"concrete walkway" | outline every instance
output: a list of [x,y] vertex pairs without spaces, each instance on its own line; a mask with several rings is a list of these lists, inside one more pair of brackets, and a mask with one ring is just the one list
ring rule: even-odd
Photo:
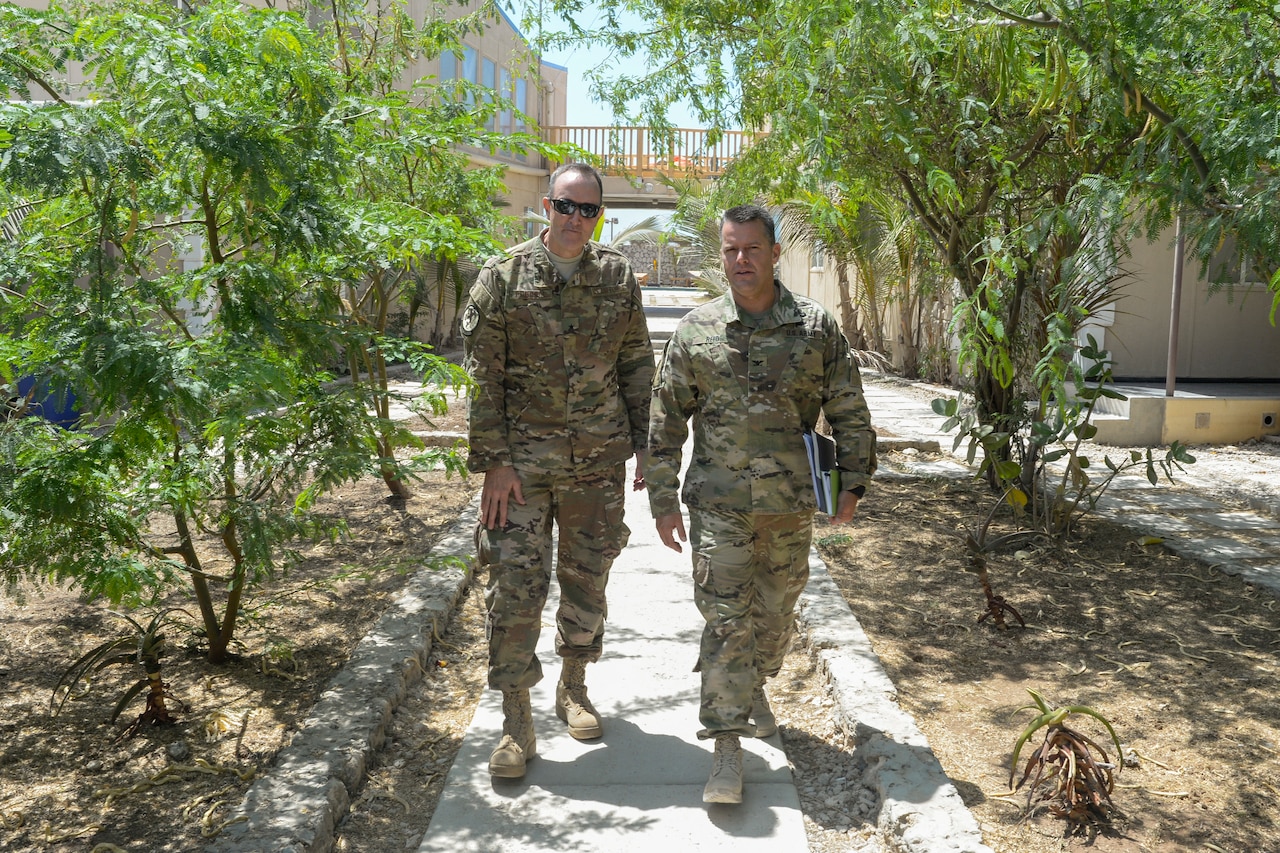
[[574,741],[552,711],[560,661],[553,651],[555,601],[546,609],[538,653],[544,667],[544,680],[532,690],[538,756],[529,763],[527,775],[521,780],[492,779],[487,770],[488,755],[501,737],[500,692],[486,691],[454,764],[420,852],[519,853],[577,851],[802,851],[807,849],[799,801],[779,736],[763,740],[744,740],[745,799],[741,807],[703,805],[701,795],[711,764],[711,742],[696,740],[700,677],[694,671],[702,620],[693,604],[688,555],[678,556],[660,544],[649,514],[645,493],[630,493],[626,510],[632,540],[614,566],[609,585],[610,612],[603,660],[587,669],[590,695],[604,718],[605,737],[593,742]]
[[[698,677],[693,672],[701,621],[692,602],[689,559],[660,546],[643,493],[631,493],[626,510],[633,537],[611,575],[609,623],[604,660],[588,669],[591,696],[606,719],[605,737],[595,742],[574,742],[551,711],[560,662],[551,650],[554,602],[546,610],[540,652],[546,676],[533,694],[539,753],[523,780],[493,780],[487,773],[487,756],[501,734],[500,698],[494,691],[485,692],[419,851],[710,851],[802,853],[808,849],[798,797],[779,738],[744,740],[746,783],[742,806],[703,805],[700,793],[710,767],[711,744],[697,740]],[[330,850],[335,823],[343,816],[382,737],[382,727],[430,650],[432,634],[456,604],[466,581],[462,572],[421,573],[361,646],[276,766],[253,786],[239,817],[212,848],[226,853]],[[867,781],[880,798],[875,841],[863,853],[887,851],[985,853],[979,830],[912,719],[897,706],[892,684],[815,551],[810,557],[812,578],[800,605],[800,625],[830,682],[835,716],[869,769]],[[1163,536],[1175,550],[1280,592],[1280,502],[1261,501],[1255,510],[1235,510],[1205,496],[1204,484],[1216,475],[1209,466],[1181,477],[1177,486],[1154,488],[1140,477],[1121,477],[1105,500],[1107,515],[1144,533]],[[900,383],[867,377],[867,395],[875,424],[886,434],[885,448],[940,447],[941,459],[884,452],[883,476],[972,476],[964,462],[948,454],[953,439],[918,394],[906,393]],[[470,555],[475,503],[434,553]]]
[[[696,739],[700,681],[693,671],[702,621],[693,604],[688,552],[678,555],[660,545],[643,492],[628,495],[627,514],[632,540],[615,564],[610,582],[610,612],[604,660],[588,669],[591,696],[606,720],[606,735],[593,744],[573,741],[552,711],[559,661],[552,649],[554,601],[547,606],[539,651],[546,677],[532,692],[539,754],[522,780],[494,780],[487,773],[487,756],[501,736],[500,694],[486,691],[455,762],[420,853],[593,850],[597,851],[676,850],[796,853],[809,850],[798,796],[779,737],[744,740],[744,801],[740,806],[704,805],[700,798],[711,764],[711,743]],[[888,843],[874,842],[866,851],[985,851],[979,829],[912,720],[895,705],[894,689],[815,550],[810,556],[811,582],[801,605],[801,624],[831,680],[838,720],[856,739],[881,803],[878,823]],[[890,400],[906,408],[907,398],[889,393],[880,403],[888,412]],[[936,441],[937,431],[924,422],[922,441]]]

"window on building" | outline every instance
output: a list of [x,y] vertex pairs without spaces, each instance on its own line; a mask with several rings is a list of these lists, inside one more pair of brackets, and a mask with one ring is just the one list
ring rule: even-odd
[[440,70],[439,77],[442,82],[456,79],[458,77],[459,57],[451,52],[446,51],[440,55]]
[[[511,71],[505,67],[500,70],[500,88],[499,93],[502,98],[509,100],[515,100]],[[510,134],[514,131],[513,116],[513,110],[509,108],[501,111],[499,115],[499,131],[505,134]]]
[[815,243],[812,249],[811,258],[811,269],[817,270],[821,270],[825,268],[825,263],[826,253],[824,247],[820,244]]
[[[492,104],[494,99],[493,92],[496,88],[497,76],[497,66],[493,60],[484,57],[482,65],[482,77],[479,81],[484,88],[490,90],[484,95],[486,103]],[[487,130],[491,131],[495,129],[495,117],[490,116],[485,125]]]
[[[469,47],[465,47],[463,53],[461,78],[471,82],[477,82],[477,70],[478,54],[475,48]],[[466,101],[469,106],[474,104],[474,95],[471,93],[467,93]]]
[[1253,288],[1264,284],[1261,278],[1254,270],[1254,265],[1249,257],[1242,255],[1234,236],[1227,236],[1211,260],[1209,266],[1208,283],[1210,292],[1223,288],[1233,292],[1235,288]]
[[524,116],[529,112],[528,101],[528,81],[523,78],[518,78],[515,83],[515,96],[514,98],[516,109],[520,112],[516,119],[516,129],[522,131],[527,130],[528,126]]

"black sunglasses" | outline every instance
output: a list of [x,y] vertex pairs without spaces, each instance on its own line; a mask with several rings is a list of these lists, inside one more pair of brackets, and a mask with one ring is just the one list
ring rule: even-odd
[[551,198],[549,200],[556,211],[562,215],[571,216],[576,210],[584,219],[594,219],[601,213],[602,205],[575,202],[567,199]]

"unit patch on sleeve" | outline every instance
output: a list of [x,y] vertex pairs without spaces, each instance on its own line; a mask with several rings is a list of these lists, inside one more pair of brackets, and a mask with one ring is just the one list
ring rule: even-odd
[[478,325],[480,320],[480,314],[479,310],[473,302],[466,307],[460,324],[462,333],[468,336],[472,334]]

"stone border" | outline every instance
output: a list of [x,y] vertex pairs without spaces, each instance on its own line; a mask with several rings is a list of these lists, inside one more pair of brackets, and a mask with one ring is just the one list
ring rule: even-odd
[[[223,831],[207,849],[216,853],[331,853],[336,827],[349,810],[353,793],[362,785],[374,753],[384,743],[386,726],[393,712],[422,675],[436,636],[443,631],[465,594],[473,567],[417,571],[326,689],[299,731],[266,774],[256,779]],[[474,551],[473,540],[479,505],[478,493],[432,550],[430,556],[469,559]]]
[[980,826],[945,773],[913,718],[897,705],[895,689],[862,628],[815,550],[810,551],[810,577],[799,604],[797,625],[835,703],[834,720],[855,745],[855,751],[868,767],[865,779],[880,795],[876,837],[884,850],[896,853],[993,853],[982,841]]

